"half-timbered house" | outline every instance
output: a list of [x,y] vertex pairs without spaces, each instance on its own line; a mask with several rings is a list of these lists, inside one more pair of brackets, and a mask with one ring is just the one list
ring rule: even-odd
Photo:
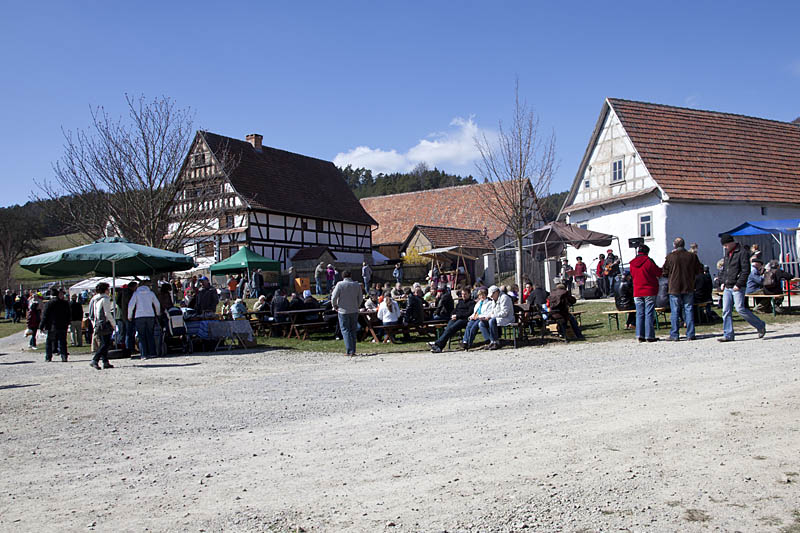
[[[376,222],[362,207],[333,163],[262,145],[263,136],[256,134],[248,135],[244,141],[198,130],[181,171],[181,191],[176,210],[194,209],[205,210],[214,214],[187,239],[183,252],[200,259],[224,260],[244,245],[265,257],[281,261],[284,269],[292,265],[291,259],[298,250],[308,247],[325,246],[335,253],[341,265],[360,265],[362,261],[371,262],[371,231]],[[219,190],[219,195],[212,200],[197,193],[198,188]],[[195,201],[200,195],[205,199],[201,202]]]

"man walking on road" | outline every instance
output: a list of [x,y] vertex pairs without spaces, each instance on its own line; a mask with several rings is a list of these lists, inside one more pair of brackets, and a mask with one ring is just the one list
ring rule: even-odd
[[51,298],[45,306],[42,316],[40,329],[47,332],[45,361],[51,361],[53,354],[56,350],[60,353],[62,362],[67,362],[67,333],[70,322],[70,311],[69,304],[64,298],[63,292],[54,287],[51,291]]
[[734,341],[734,332],[732,320],[732,308],[734,307],[739,315],[758,331],[758,338],[763,338],[766,332],[766,324],[744,306],[744,295],[748,277],[751,271],[749,252],[736,243],[731,235],[725,233],[721,238],[721,243],[725,248],[725,254],[723,260],[723,268],[721,274],[722,285],[724,289],[723,296],[723,326],[724,336],[716,340],[723,342]]
[[686,324],[686,340],[695,340],[694,309],[694,299],[695,279],[698,274],[702,273],[703,269],[697,255],[687,251],[685,247],[685,242],[683,238],[678,237],[673,240],[674,249],[667,257],[662,268],[664,276],[668,277],[668,289],[671,312],[671,320],[670,341],[678,341],[680,337],[681,314]]
[[134,293],[128,305],[128,321],[136,325],[134,326],[139,337],[139,345],[142,360],[156,357],[157,354],[155,336],[156,321],[161,312],[160,304],[154,293],[142,282]]
[[346,355],[351,356],[356,355],[356,336],[358,325],[358,315],[360,306],[363,296],[361,285],[351,279],[351,271],[345,270],[342,274],[343,279],[334,287],[331,297],[331,301],[333,308],[338,314],[339,323],[346,350]]

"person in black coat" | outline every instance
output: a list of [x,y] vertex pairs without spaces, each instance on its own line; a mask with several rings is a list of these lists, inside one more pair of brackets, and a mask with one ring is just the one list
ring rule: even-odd
[[449,287],[445,286],[442,291],[437,302],[437,305],[433,317],[434,320],[450,320],[454,309],[454,301]]
[[67,346],[67,333],[71,316],[69,303],[64,298],[64,292],[54,287],[51,291],[51,298],[45,306],[43,311],[40,329],[47,332],[46,345],[45,361],[51,361],[54,352],[57,350],[61,356],[61,361],[66,362],[68,357]]
[[471,297],[471,292],[467,287],[461,290],[459,302],[455,306],[449,321],[444,331],[436,341],[429,343],[432,352],[436,353],[440,353],[444,348],[451,337],[467,325],[469,318],[474,313],[475,302]]
[[[633,294],[633,286],[631,274],[627,271],[625,271],[616,285],[614,294],[615,300],[615,306],[618,311],[635,311],[635,306]],[[626,329],[635,329],[636,316],[634,312],[627,314]]]
[[276,314],[276,313],[289,310],[289,303],[282,289],[278,289],[275,293],[270,304],[270,308],[272,316],[275,322],[288,322],[289,318],[286,314]]
[[412,325],[422,324],[424,321],[424,303],[422,289],[418,287],[412,294],[409,290],[404,318],[405,324]]
[[696,307],[695,311],[698,321],[704,320],[711,323],[717,316],[711,309],[713,298],[713,288],[714,283],[710,275],[709,266],[704,266],[703,272],[697,275],[695,279],[694,302],[699,303],[709,302],[706,306],[700,307]]

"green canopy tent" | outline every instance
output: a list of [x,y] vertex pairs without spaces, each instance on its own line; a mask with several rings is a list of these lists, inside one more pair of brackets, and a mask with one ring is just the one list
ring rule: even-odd
[[19,265],[29,271],[49,276],[60,276],[83,275],[93,272],[100,276],[115,276],[153,275],[160,273],[188,270],[194,266],[194,261],[190,256],[156,248],[135,244],[123,238],[117,237],[107,237],[90,244],[64,250],[50,252],[22,259]]
[[257,269],[261,269],[265,271],[272,271],[280,273],[282,264],[278,261],[266,258],[254,252],[246,246],[241,248],[228,258],[213,265],[209,269],[212,275],[222,275],[230,273],[238,273],[246,270],[249,276],[250,271]]

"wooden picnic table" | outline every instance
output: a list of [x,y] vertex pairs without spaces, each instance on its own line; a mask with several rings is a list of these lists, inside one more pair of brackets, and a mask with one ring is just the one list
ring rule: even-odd
[[[301,315],[308,315],[315,314],[319,316],[320,322],[312,323],[316,325],[322,323],[325,311],[325,308],[318,308],[316,309],[310,309],[283,311],[277,311],[275,315],[285,315],[290,318],[289,329],[286,335],[287,338],[291,338],[293,334],[298,340],[305,340],[308,336],[308,331],[303,327],[309,325],[301,322],[298,324],[298,320]],[[301,328],[303,333],[301,338]]]

